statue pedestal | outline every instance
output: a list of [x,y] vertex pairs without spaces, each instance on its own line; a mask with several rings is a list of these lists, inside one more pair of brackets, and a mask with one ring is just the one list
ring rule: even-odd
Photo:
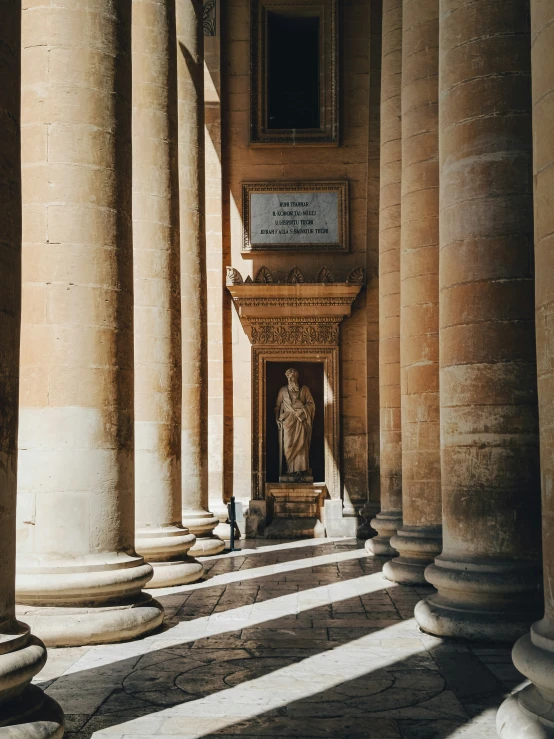
[[305,474],[301,473],[284,474],[279,476],[279,483],[295,484],[304,483],[314,483],[314,478],[310,471]]
[[326,484],[290,482],[292,483],[266,483],[267,516],[270,522],[264,533],[269,538],[325,538],[325,527],[323,521],[323,506],[324,500],[327,496]]
[[[247,536],[265,536],[273,538],[304,538],[323,537],[327,528],[331,536],[355,536],[358,531],[356,515],[348,516],[342,498],[341,471],[339,352],[339,325],[347,317],[365,281],[362,267],[353,268],[345,279],[337,281],[325,266],[313,278],[307,280],[297,267],[291,268],[284,283],[280,274],[273,275],[266,267],[260,267],[253,280],[249,275],[245,281],[236,269],[227,267],[227,287],[241,323],[252,345],[252,491],[246,523]],[[287,369],[296,369],[300,385],[309,389],[315,406],[309,460],[315,479],[325,482],[314,483],[309,474],[298,476],[279,475],[279,459],[284,451],[279,441],[275,413],[276,398],[284,386]],[[327,526],[324,521],[323,502],[326,497],[333,505],[325,506]]]

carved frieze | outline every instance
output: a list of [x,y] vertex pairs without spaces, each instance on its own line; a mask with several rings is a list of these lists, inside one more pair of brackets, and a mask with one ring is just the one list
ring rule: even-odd
[[269,322],[264,319],[250,319],[250,337],[252,344],[267,345],[323,345],[327,344],[334,345],[338,344],[339,336],[339,322],[334,319],[318,319],[308,322],[304,319],[292,319],[277,323]]
[[363,271],[361,267],[351,271],[345,281],[337,282],[327,268],[323,267],[314,279],[307,278],[298,267],[294,267],[286,274],[285,281],[265,267],[259,268],[253,281],[245,281],[236,269],[227,267],[227,287],[230,293],[245,331],[253,346],[296,347],[339,346],[339,323],[350,314],[351,307],[363,284]]

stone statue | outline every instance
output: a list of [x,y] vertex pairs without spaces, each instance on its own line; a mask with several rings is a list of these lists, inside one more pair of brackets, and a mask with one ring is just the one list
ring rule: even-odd
[[[289,384],[282,387],[278,394],[275,409],[276,420],[279,430],[280,462],[280,482],[297,481],[313,481],[309,458],[315,406],[310,390],[305,386],[300,386],[298,381],[299,375],[295,369],[288,369],[285,373]],[[284,451],[287,465],[287,476],[281,474],[282,455]]]

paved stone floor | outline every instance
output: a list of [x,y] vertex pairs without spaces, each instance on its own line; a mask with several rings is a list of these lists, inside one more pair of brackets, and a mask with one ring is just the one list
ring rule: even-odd
[[69,739],[121,739],[225,737],[257,737],[415,739],[495,737],[495,712],[502,699],[523,680],[511,664],[509,647],[479,646],[436,638],[420,633],[412,616],[414,604],[428,589],[392,585],[381,576],[381,561],[367,557],[361,541],[320,539],[288,543],[264,540],[243,542],[243,550],[204,560],[206,574],[204,582],[156,591],[168,614],[162,632],[128,644],[49,650],[49,660],[38,681],[65,709]]

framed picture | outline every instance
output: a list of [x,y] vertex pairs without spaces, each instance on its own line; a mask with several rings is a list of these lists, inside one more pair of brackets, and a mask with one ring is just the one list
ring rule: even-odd
[[302,1],[272,0],[251,0],[251,122],[250,141],[252,145],[338,145],[338,37],[337,0]]
[[284,251],[330,251],[347,252],[349,248],[348,217],[348,183],[344,181],[334,182],[306,182],[294,183],[270,182],[242,183],[243,252]]

